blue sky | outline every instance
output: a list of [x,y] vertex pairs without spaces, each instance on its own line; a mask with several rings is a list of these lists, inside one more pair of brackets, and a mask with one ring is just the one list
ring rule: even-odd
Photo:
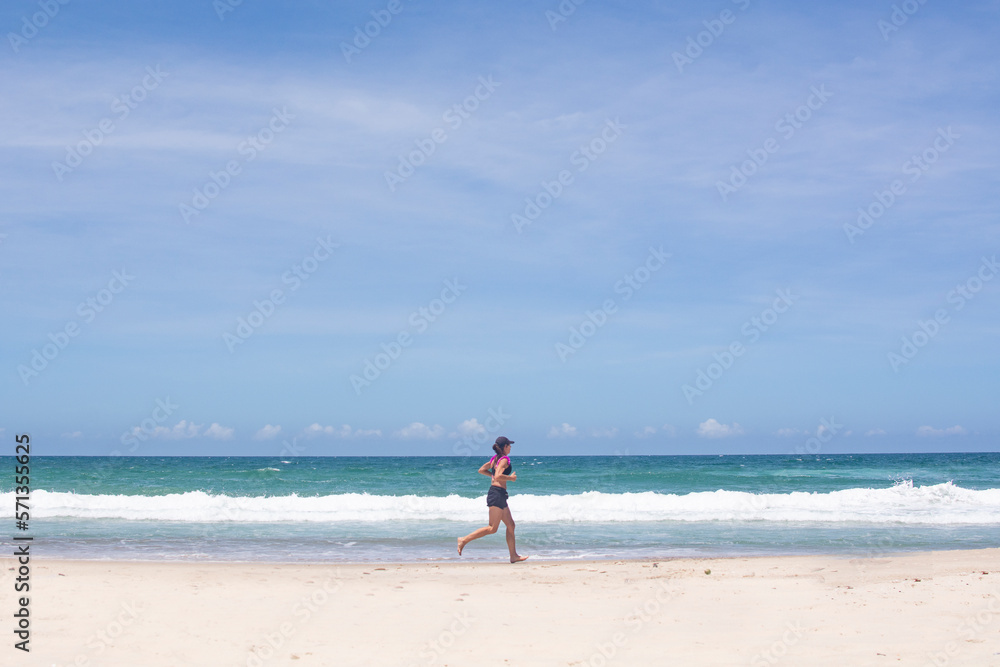
[[15,2],[2,8],[0,260],[3,316],[0,436],[31,432],[41,454],[480,454],[498,434],[515,439],[519,454],[933,451],[996,450],[1000,324],[998,144],[998,3],[870,2],[562,3],[511,3],[229,3]]

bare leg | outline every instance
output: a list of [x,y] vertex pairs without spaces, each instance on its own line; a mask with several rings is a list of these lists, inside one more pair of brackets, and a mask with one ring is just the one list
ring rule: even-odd
[[506,540],[510,554],[510,562],[513,563],[519,562],[527,559],[527,556],[519,556],[516,551],[515,540],[515,524],[509,506],[503,510],[502,519],[506,527]]
[[490,505],[489,510],[489,525],[475,531],[464,537],[458,538],[457,548],[460,556],[463,549],[466,544],[471,541],[497,532],[501,519],[504,510]]

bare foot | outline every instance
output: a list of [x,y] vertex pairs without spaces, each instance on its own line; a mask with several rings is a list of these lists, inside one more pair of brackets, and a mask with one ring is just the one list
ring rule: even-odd
[[460,556],[465,545],[462,540],[462,538],[458,538],[457,549],[459,554]]
[[526,556],[521,556],[517,555],[519,556],[512,557],[510,562],[513,563],[520,562],[528,559],[530,557]]

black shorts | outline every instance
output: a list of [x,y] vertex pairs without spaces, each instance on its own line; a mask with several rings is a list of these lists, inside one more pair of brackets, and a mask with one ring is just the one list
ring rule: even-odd
[[486,506],[497,507],[501,509],[506,509],[508,506],[507,501],[508,497],[508,493],[506,489],[497,486],[491,485],[487,495]]

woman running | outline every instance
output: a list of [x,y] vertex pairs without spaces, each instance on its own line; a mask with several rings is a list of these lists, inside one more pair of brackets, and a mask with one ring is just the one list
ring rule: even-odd
[[[511,466],[509,455],[513,441],[501,435],[492,447],[497,454],[479,468],[478,473],[491,477],[491,484],[487,496],[487,505],[489,509],[489,525],[479,529],[462,538],[458,538],[458,552],[460,556],[464,546],[471,541],[497,532],[501,520],[506,525],[506,540],[510,554],[510,562],[515,563],[525,560],[529,557],[517,555],[515,544],[515,524],[507,503],[508,494],[506,490],[506,482],[518,480]],[[506,460],[505,468],[501,471],[501,463]]]

